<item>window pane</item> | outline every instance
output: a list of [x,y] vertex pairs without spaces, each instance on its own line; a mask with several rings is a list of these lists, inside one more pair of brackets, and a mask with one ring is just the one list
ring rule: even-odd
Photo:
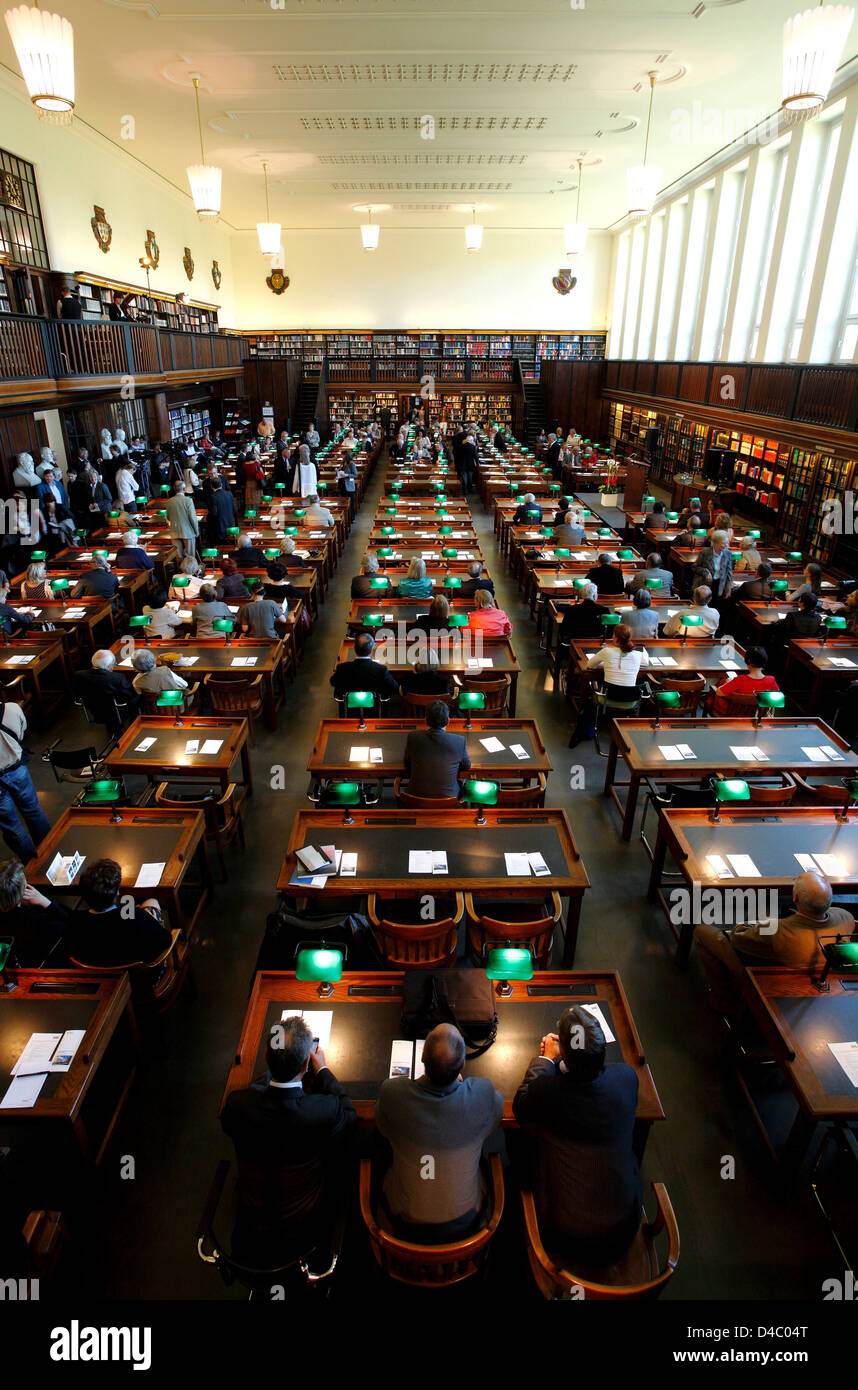
[[610,354],[617,357],[621,356],[622,318],[628,272],[630,237],[628,233],[624,233],[620,238],[618,247],[611,321],[611,337]]
[[681,250],[687,206],[687,199],[670,207],[663,286],[658,311],[658,326],[655,353],[657,359],[665,357],[667,353],[678,289],[679,258]]
[[638,341],[638,356],[647,358],[650,354],[650,344],[655,312],[655,302],[662,246],[665,228],[666,214],[651,218],[641,313],[641,329]]
[[645,234],[646,230],[644,225],[640,225],[635,228],[632,237],[625,320],[622,353],[622,357],[633,357],[634,348],[641,280]]
[[743,255],[741,272],[728,355],[729,360],[742,360],[754,352],[748,344],[748,336],[752,326],[757,325],[765,280],[764,268],[768,265],[785,169],[784,152],[780,150],[772,153],[761,153],[753,189],[753,197]]
[[740,200],[744,187],[744,172],[731,176],[725,174],[718,210],[699,356],[701,360],[709,360],[720,355],[724,318],[731,279],[738,232]]
[[709,217],[712,203],[711,189],[698,189],[695,193],[692,207],[691,226],[680,309],[677,339],[674,356],[678,361],[689,357],[696,317],[702,299],[700,280],[705,248]]

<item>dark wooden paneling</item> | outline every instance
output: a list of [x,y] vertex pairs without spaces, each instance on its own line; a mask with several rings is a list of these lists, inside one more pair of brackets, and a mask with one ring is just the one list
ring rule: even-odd
[[705,363],[684,363],[682,367],[679,389],[681,400],[701,402],[706,399],[706,395],[709,371],[709,365]]
[[605,384],[607,389],[616,389],[619,377],[620,362],[616,360],[611,360],[605,362]]
[[709,403],[715,405],[734,405],[738,410],[743,400],[748,368],[745,364],[714,363],[709,389]]
[[13,490],[12,474],[17,464],[17,455],[22,452],[29,452],[37,464],[39,460],[39,438],[32,412],[23,412],[0,417],[0,476],[2,480],[3,496],[10,497]]
[[637,365],[635,361],[624,361],[620,363],[618,389],[632,391],[636,389],[635,382]]
[[746,405],[748,411],[760,414],[785,417],[789,415],[796,374],[795,368],[779,366],[751,366]]
[[654,393],[656,380],[656,363],[649,361],[642,361],[638,363],[638,367],[635,390],[639,393]]
[[853,407],[856,395],[856,375],[853,370],[840,368],[809,367],[802,369],[794,414],[796,419],[838,428],[848,428],[853,417]]
[[672,362],[657,363],[656,386],[656,395],[672,398],[678,398],[678,392],[680,369],[680,364]]

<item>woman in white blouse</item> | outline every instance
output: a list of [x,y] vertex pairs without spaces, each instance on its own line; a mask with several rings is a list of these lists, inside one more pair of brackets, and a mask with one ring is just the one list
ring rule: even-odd
[[636,687],[639,670],[648,663],[646,651],[636,647],[629,627],[625,624],[619,624],[614,628],[612,640],[590,657],[587,664],[588,669],[602,668],[604,674],[608,699],[630,700],[629,690]]

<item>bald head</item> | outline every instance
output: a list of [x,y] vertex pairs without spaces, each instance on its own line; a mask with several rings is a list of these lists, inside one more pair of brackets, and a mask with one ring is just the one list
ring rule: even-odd
[[812,917],[824,917],[830,907],[833,895],[831,886],[821,874],[807,871],[796,878],[793,890],[793,901],[800,912]]
[[460,1032],[452,1024],[441,1023],[429,1032],[424,1045],[422,1057],[426,1075],[432,1085],[441,1088],[449,1087],[457,1078],[464,1064],[466,1053],[465,1042]]

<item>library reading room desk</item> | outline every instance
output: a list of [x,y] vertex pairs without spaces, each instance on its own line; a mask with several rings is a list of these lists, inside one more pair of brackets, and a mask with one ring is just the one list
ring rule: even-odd
[[746,971],[745,994],[799,1107],[780,1159],[786,1168],[796,1168],[807,1152],[818,1123],[844,1123],[853,1126],[858,1120],[858,1089],[853,1085],[827,1044],[848,1043],[858,1037],[858,992],[847,989],[837,977],[828,977],[828,990],[820,993],[808,973],[774,967],[749,967]]
[[[377,893],[386,899],[471,892],[484,899],[537,898],[551,890],[568,899],[562,966],[570,969],[574,960],[583,895],[590,883],[564,811],[553,809],[485,809],[485,824],[477,824],[479,809],[470,807],[445,811],[366,811],[355,808],[350,825],[340,811],[301,811],[296,815],[277,883],[279,893],[331,898]],[[355,876],[330,875],[317,890],[295,881],[299,867],[294,851],[308,845],[327,844],[358,856]],[[506,872],[505,853],[541,853],[551,872],[546,876],[511,877]],[[411,851],[446,851],[448,874],[408,873]]]
[[[858,771],[858,758],[846,740],[818,718],[768,719],[757,725],[753,718],[727,719],[661,718],[658,729],[654,719],[632,718],[613,721],[603,794],[611,795],[623,816],[622,838],[631,838],[641,781],[649,778],[659,782],[695,781],[717,774],[740,777],[751,775],[764,776],[782,772],[797,772],[804,776],[823,773],[835,779]],[[819,750],[824,744],[840,756],[835,760],[818,761],[806,749]],[[618,758],[624,759],[629,775],[628,783],[616,782]],[[621,801],[617,788],[627,787],[625,806]],[[693,757],[678,755],[680,746],[691,750]]]
[[[171,715],[143,715],[134,720],[104,759],[105,770],[113,776],[141,775],[151,782],[178,779],[209,783],[217,781],[224,793],[230,782],[240,780],[251,795],[253,788],[248,743],[248,722],[244,717],[182,715],[180,727]],[[240,760],[241,778],[231,776],[236,760]],[[192,739],[198,743],[198,752],[189,752],[187,745]],[[202,751],[207,742],[220,744],[215,751]],[[150,740],[148,748],[141,748],[141,744]]]
[[13,1079],[10,1071],[33,1033],[63,1034],[68,1030],[84,1031],[68,1071],[49,1072],[33,1106],[0,1109],[0,1144],[31,1157],[36,1167],[44,1167],[47,1140],[56,1183],[62,1185],[62,1163],[75,1152],[86,1161],[97,1164],[104,1154],[134,1078],[139,1047],[128,975],[47,969],[7,971],[4,978],[16,987],[9,993],[0,992],[0,1101],[6,1094]]
[[[439,653],[439,670],[466,682],[469,678],[487,680],[505,675],[510,677],[508,709],[511,717],[515,715],[518,677],[521,671],[510,638],[475,633],[466,629],[457,629],[442,636],[450,638],[446,644],[433,640],[429,645]],[[416,644],[413,653],[393,640],[391,653],[386,649],[388,644],[380,642],[373,655],[373,659],[384,665],[397,680],[413,671],[413,660],[422,655],[421,646]],[[341,643],[336,664],[348,663],[353,659],[354,639],[348,638]],[[472,658],[469,654],[472,639],[475,648],[482,651],[482,656]],[[476,637],[481,640],[481,647],[477,646]]]
[[[307,769],[320,780],[368,774],[388,782],[404,774],[404,754],[408,733],[426,729],[426,719],[366,720],[362,729],[358,720],[323,719],[319,726]],[[539,773],[548,774],[552,767],[535,721],[477,717],[472,720],[472,729],[467,729],[467,720],[451,717],[446,731],[464,735],[471,764],[471,775],[525,782],[535,780]],[[359,760],[350,756],[355,748],[368,749],[381,747],[383,761]],[[502,748],[485,749],[482,739],[504,744]],[[524,750],[526,757],[519,757],[512,750],[513,744]]]
[[[231,1091],[246,1087],[266,1069],[265,1046],[271,1027],[280,1022],[282,1016],[306,1010],[332,1010],[330,1042],[324,1049],[327,1063],[348,1092],[362,1123],[372,1123],[379,1087],[388,1074],[392,1041],[401,1036],[402,972],[346,973],[327,999],[319,999],[315,985],[299,982],[292,973],[260,972],[255,978],[239,1042],[222,1101],[222,1105]],[[561,1012],[575,1004],[598,1004],[615,1038],[607,1047],[607,1062],[627,1062],[638,1075],[639,1091],[634,1140],[637,1156],[642,1157],[651,1124],[665,1116],[618,973],[612,972],[539,972],[530,983],[515,982],[510,997],[495,996],[499,1030],[495,1044],[481,1056],[466,1062],[466,1075],[488,1077],[504,1098],[503,1125],[513,1127],[512,1101],[530,1060],[538,1054],[542,1036],[555,1030]]]
[[[658,901],[670,920],[670,909],[662,883],[667,852],[673,857],[689,890],[698,883],[702,890],[775,890],[789,895],[796,876],[803,871],[802,859],[826,875],[836,895],[858,889],[858,808],[849,809],[842,821],[837,807],[737,807],[729,810],[722,804],[717,823],[706,809],[667,809],[660,813],[649,887],[650,901]],[[677,964],[687,964],[695,925],[689,922],[678,928],[670,923],[677,940]],[[728,865],[729,876],[720,876],[709,856],[719,856]]]

